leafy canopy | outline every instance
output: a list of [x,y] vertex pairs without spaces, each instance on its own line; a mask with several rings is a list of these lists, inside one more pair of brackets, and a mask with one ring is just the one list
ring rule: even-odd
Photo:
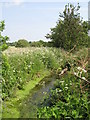
[[78,12],[80,8],[79,4],[76,6],[71,5],[73,4],[70,4],[66,5],[62,15],[60,12],[59,18],[60,17],[55,27],[53,28],[51,28],[51,33],[46,35],[46,38],[50,38],[52,41],[54,46],[56,47],[60,47],[66,49],[64,50],[69,50],[73,48],[76,44],[76,46],[80,46],[87,45],[88,37],[87,30],[88,32],[88,27],[85,21],[84,23],[80,18],[80,13]]

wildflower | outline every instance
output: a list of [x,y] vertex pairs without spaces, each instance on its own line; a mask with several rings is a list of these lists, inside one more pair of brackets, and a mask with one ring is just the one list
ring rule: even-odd
[[60,59],[60,61],[63,61],[63,59]]
[[86,80],[85,76],[84,78],[83,76],[82,79]]
[[12,71],[15,72],[15,70]]
[[77,69],[83,71],[84,73],[88,72],[86,70],[80,67],[77,67]]
[[62,92],[62,90],[57,91],[60,92]]
[[88,72],[84,69],[81,70],[85,73]]
[[82,70],[82,68],[81,67],[77,67],[78,70]]
[[60,81],[60,83],[64,83],[64,81]]
[[68,87],[65,87],[65,89],[68,89]]
[[29,69],[31,66],[32,65],[28,65]]
[[72,85],[72,83],[69,84]]
[[73,74],[78,76],[78,73],[74,72],[75,73]]

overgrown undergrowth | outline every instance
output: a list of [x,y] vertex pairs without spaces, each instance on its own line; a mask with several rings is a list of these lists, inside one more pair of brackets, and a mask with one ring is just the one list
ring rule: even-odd
[[[89,115],[89,107],[90,103],[89,98],[89,91],[85,91],[85,89],[82,93],[80,86],[81,82],[82,81],[69,73],[65,74],[61,79],[58,79],[58,81],[55,85],[55,88],[52,90],[51,91],[48,97],[46,98],[45,99],[43,103],[42,102],[42,106],[43,107],[39,108],[38,113],[38,117],[41,118],[50,118],[54,119],[52,118],[61,119],[59,120],[64,119],[82,119],[89,120],[90,116]],[[86,88],[87,87],[89,89],[87,84]]]
[[2,77],[3,75],[2,84],[2,95],[3,99],[4,99],[11,96],[16,88],[20,89],[24,89],[23,85],[27,84],[30,80],[35,80],[35,77],[39,78],[41,75],[43,71],[53,71],[60,75],[61,71],[66,67],[68,67],[67,62],[70,66],[70,70],[65,74],[67,75],[59,76],[59,77],[54,89],[50,91],[50,96],[48,96],[42,104],[43,106],[38,111],[38,115],[36,115],[40,118],[52,118],[67,119],[82,118],[88,120],[89,118],[89,103],[90,105],[89,98],[89,83],[84,80],[88,80],[88,52],[87,48],[83,48],[73,53],[69,53],[63,50],[54,48],[45,48],[41,47],[43,48],[22,48],[24,49],[18,48],[10,48],[3,53],[2,58],[3,56],[2,71]]
[[[2,63],[2,77],[3,75],[2,84],[2,96],[4,100],[7,97],[11,96],[15,88],[23,89],[23,85],[32,79],[34,80],[34,76],[40,77],[41,72],[47,69],[48,70],[53,70],[57,69],[60,63],[60,59],[62,62],[65,52],[61,53],[61,50],[58,51],[57,49],[49,48],[31,48],[25,49],[25,48],[20,50],[19,48],[13,49],[13,48],[5,51],[5,53],[3,53],[2,58],[3,62]],[[59,57],[58,55],[59,53]]]

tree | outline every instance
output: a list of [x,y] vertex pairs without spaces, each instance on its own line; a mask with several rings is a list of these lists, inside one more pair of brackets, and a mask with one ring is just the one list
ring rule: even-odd
[[87,31],[88,31],[87,27],[85,26],[86,24],[85,22],[84,24],[80,17],[80,13],[78,13],[78,12],[80,8],[79,4],[78,3],[77,7],[76,7],[71,4],[69,4],[65,6],[65,11],[64,9],[63,14],[60,13],[59,17],[60,17],[58,21],[56,26],[53,28],[51,28],[51,33],[46,35],[46,38],[50,38],[52,41],[54,46],[56,47],[60,47],[66,49],[64,50],[69,50],[73,48],[75,46],[81,46],[85,44],[83,43],[87,43],[88,39]]
[[15,46],[18,47],[28,47],[29,46],[29,42],[27,40],[22,39],[18,40],[18,41]]
[[88,30],[90,30],[90,21],[88,21]]
[[0,51],[2,51],[8,48],[8,44],[7,46],[6,42],[8,39],[9,41],[9,37],[5,36],[3,37],[1,34],[5,28],[5,23],[6,22],[2,21],[0,23]]

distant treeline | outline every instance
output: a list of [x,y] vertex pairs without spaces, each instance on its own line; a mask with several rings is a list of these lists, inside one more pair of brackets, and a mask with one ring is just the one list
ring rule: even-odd
[[8,46],[22,47],[30,47],[28,46],[33,47],[52,47],[53,45],[54,44],[50,41],[46,42],[42,40],[36,41],[30,42],[32,41],[28,42],[28,41],[24,39],[21,39],[16,42],[13,42],[9,43],[8,41],[8,44],[7,42]]

